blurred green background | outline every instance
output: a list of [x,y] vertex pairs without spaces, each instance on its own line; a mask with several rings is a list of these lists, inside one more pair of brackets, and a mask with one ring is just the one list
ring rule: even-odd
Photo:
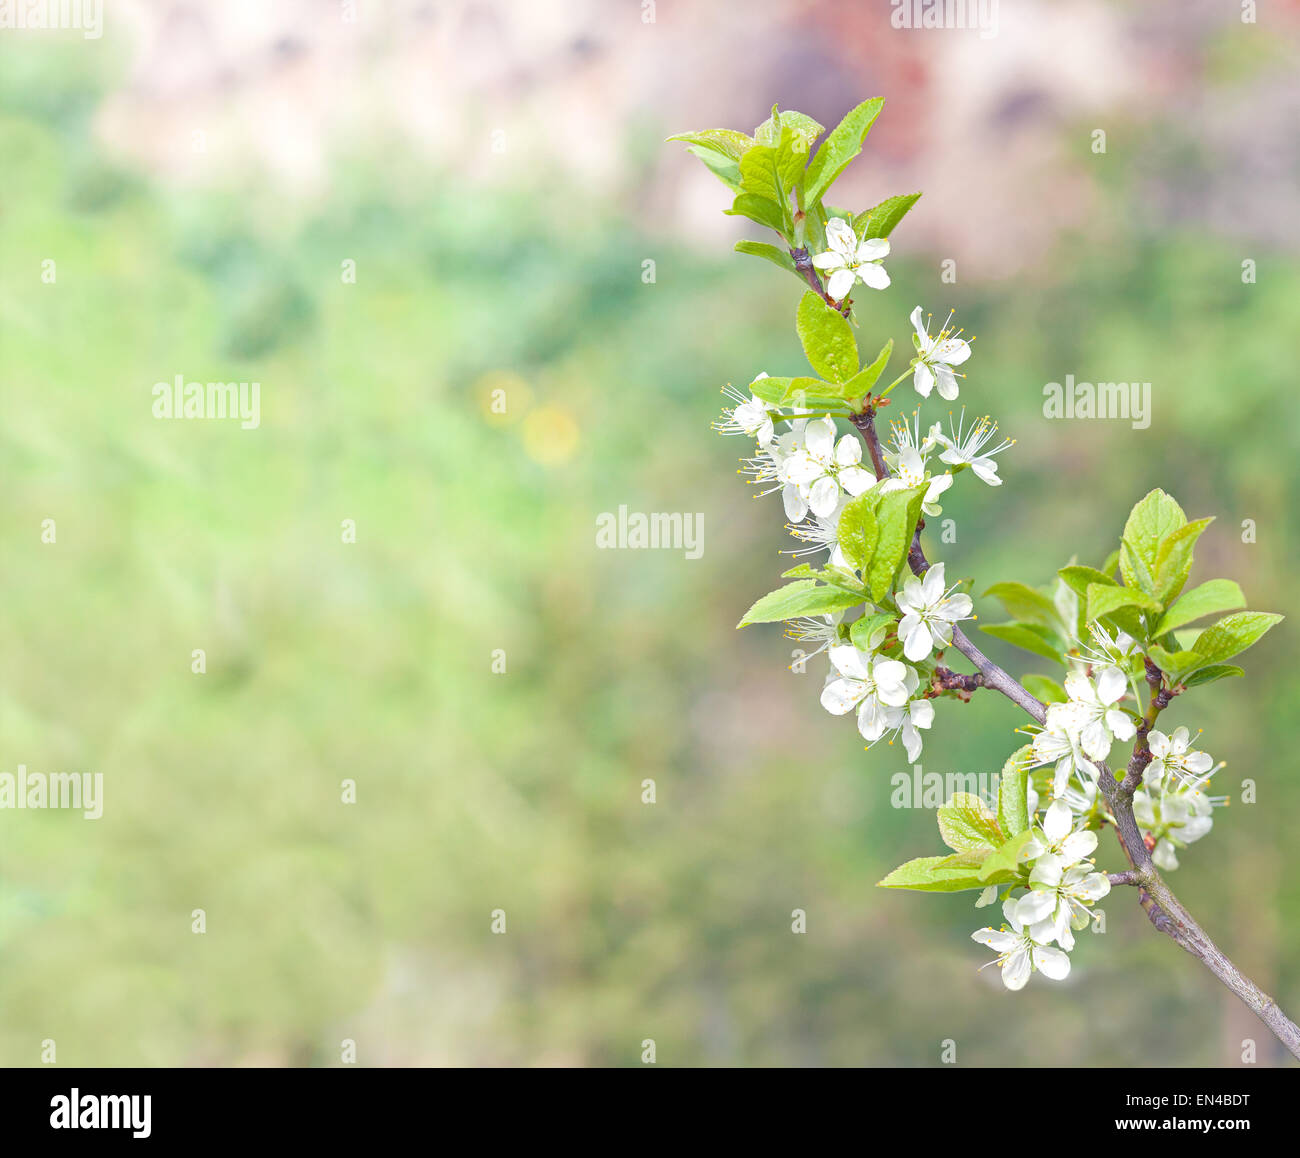
[[[0,1063],[33,1066],[50,1038],[63,1065],[337,1065],[349,1037],[362,1065],[635,1065],[650,1037],[661,1065],[936,1065],[949,1038],[962,1065],[1237,1065],[1250,1037],[1264,1065],[1284,1060],[1262,1025],[1149,923],[1127,894],[1106,901],[1107,934],[1082,938],[1069,982],[1005,994],[974,943],[972,897],[882,893],[873,883],[898,862],[939,849],[933,812],[890,808],[890,775],[907,767],[898,746],[865,752],[853,726],[819,707],[820,672],[790,673],[791,645],[775,628],[732,629],[784,568],[779,498],[754,502],[733,472],[740,444],[711,434],[723,383],[803,369],[792,321],[799,286],[775,268],[729,251],[740,235],[722,186],[664,135],[717,124],[752,129],[776,100],[830,123],[869,94],[889,103],[840,198],[856,209],[917,187],[927,194],[894,237],[893,288],[862,313],[863,348],[906,339],[911,307],[953,308],[978,338],[961,398],[1017,439],[996,492],[962,478],[945,506],[958,542],[930,548],[956,576],[1045,582],[1073,553],[1095,564],[1112,548],[1131,502],[1159,484],[1195,516],[1214,514],[1193,578],[1236,577],[1255,607],[1292,614],[1300,444],[1288,352],[1300,291],[1294,232],[1294,10],[1268,30],[1179,5],[1083,4],[1004,14],[995,39],[971,31],[895,32],[886,5],[767,3],[747,13],[664,3],[654,24],[598,4],[363,6],[359,31],[294,4],[257,23],[245,4],[182,18],[180,5],[108,7],[105,36],[0,35],[0,458],[6,614],[0,618],[2,770],[103,773],[105,815],[0,811]],[[1300,791],[1290,738],[1299,699],[1291,619],[1247,656],[1248,677],[1173,704],[1226,767],[1215,783],[1235,798],[1172,878],[1181,897],[1235,962],[1296,1016],[1300,1009],[1300,876],[1285,850]],[[927,772],[994,772],[1020,742],[1016,709],[993,696],[942,706],[921,760]],[[261,425],[153,419],[151,389],[176,376],[261,382]],[[1151,426],[1043,419],[1042,386],[1065,378],[1152,382]],[[619,509],[704,513],[704,553],[596,550],[595,519]],[[990,640],[987,651],[1019,672],[1045,669]],[[1102,866],[1122,867],[1105,835]]]

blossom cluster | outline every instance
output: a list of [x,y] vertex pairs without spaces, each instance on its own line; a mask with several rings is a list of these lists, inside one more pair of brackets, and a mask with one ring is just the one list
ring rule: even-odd
[[[1057,981],[1068,975],[1075,931],[1087,927],[1093,906],[1111,890],[1108,876],[1083,860],[1096,848],[1097,836],[1090,826],[1110,817],[1098,809],[1098,765],[1108,759],[1114,742],[1134,739],[1139,723],[1123,706],[1129,679],[1119,666],[1105,665],[1091,672],[1075,669],[1065,677],[1066,701],[1049,705],[1043,727],[1030,746],[1031,765],[1051,767],[1050,800],[1041,823],[1020,853],[1030,871],[1028,893],[1017,900],[1007,899],[1002,910],[1010,928],[978,930],[972,938],[996,950],[1005,986],[1012,990],[1022,988],[1035,970]],[[1164,870],[1178,867],[1175,851],[1208,833],[1215,801],[1201,790],[1214,763],[1207,753],[1191,750],[1189,730],[1179,727],[1171,737],[1152,729],[1146,739],[1153,758],[1145,769],[1144,788],[1134,792],[1134,814],[1153,847],[1153,861]],[[1128,652],[1124,639],[1107,640],[1109,656]],[[977,904],[990,904],[997,890],[986,890]],[[1031,798],[1030,811],[1036,813],[1038,801]]]
[[[1142,656],[1133,637],[1091,624],[1092,644],[1076,639],[1078,597],[1062,583],[1053,601],[1068,638],[1071,669],[1027,751],[1029,768],[1048,768],[1039,793],[1029,776],[1026,799],[1029,828],[1008,885],[985,887],[976,907],[1002,902],[1003,925],[978,929],[972,938],[993,950],[1007,989],[1020,990],[1035,971],[1057,981],[1067,976],[1076,933],[1088,927],[1112,884],[1091,858],[1098,841],[1096,829],[1112,818],[1099,798],[1098,779],[1115,743],[1133,741],[1143,720],[1125,705]],[[796,557],[824,556],[824,566],[860,579],[841,541],[841,517],[852,501],[869,492],[913,491],[925,516],[940,515],[942,499],[965,469],[987,486],[1001,486],[996,457],[1011,446],[988,416],[923,425],[919,404],[911,421],[896,420],[872,467],[857,436],[837,427],[837,418],[853,419],[852,403],[814,410],[805,397],[781,406],[763,399],[762,372],[747,393],[726,390],[730,401],[715,429],[753,439],[754,451],[742,460],[742,470],[763,496],[779,491]],[[876,600],[862,598],[864,624],[846,620],[844,610],[789,620],[790,637],[817,646],[802,664],[826,652],[827,669],[819,701],[834,716],[854,715],[867,745],[900,737],[910,761],[916,761],[935,718],[934,700],[947,691],[935,668],[960,622],[973,618],[973,599],[948,581],[943,563],[934,563]],[[1133,806],[1159,867],[1177,867],[1176,851],[1209,832],[1214,801],[1202,791],[1213,761],[1191,748],[1187,728],[1169,735],[1147,728],[1145,737],[1151,756]],[[879,408],[895,385],[909,377],[917,396],[955,402],[972,345],[947,320],[934,332],[920,306],[910,314],[915,352],[904,374],[867,401]],[[811,264],[827,278],[827,296],[843,304],[858,284],[882,291],[891,283],[882,263],[890,252],[887,239],[860,239],[851,224],[837,217],[826,226],[827,251],[813,256]]]

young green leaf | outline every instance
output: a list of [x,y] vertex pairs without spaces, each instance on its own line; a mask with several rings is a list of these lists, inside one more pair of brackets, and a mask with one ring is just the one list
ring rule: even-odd
[[883,106],[883,98],[873,98],[855,106],[830,133],[816,152],[805,176],[805,204],[811,204],[819,200],[834,181],[861,150],[866,137]]
[[955,793],[947,804],[939,808],[937,816],[941,839],[955,852],[962,853],[982,849],[996,849],[1007,839],[999,825],[997,817],[977,795],[969,793]]
[[741,176],[738,162],[721,152],[703,145],[692,145],[686,150],[695,156],[734,193],[741,192]]
[[666,140],[684,142],[690,145],[708,148],[718,152],[738,163],[743,156],[755,143],[754,139],[739,131],[726,129],[711,129],[672,135]]
[[844,396],[848,399],[858,399],[869,393],[872,387],[879,378],[892,355],[893,343],[891,338],[882,349],[875,360],[844,383]]
[[762,258],[802,279],[788,251],[766,243],[743,240],[736,243],[734,247],[734,251]]
[[1014,872],[998,872],[996,868],[986,878],[984,874],[987,866],[974,870],[968,867],[945,865],[946,856],[918,858],[899,866],[878,883],[878,887],[933,892],[950,892],[985,888],[988,884],[1011,883],[1019,878]]
[[843,384],[852,379],[860,367],[856,342],[850,324],[838,311],[828,305],[815,293],[810,290],[803,295],[796,312],[796,328],[808,361],[819,374],[834,382]]
[[1158,637],[1206,615],[1243,608],[1246,603],[1243,592],[1236,582],[1226,579],[1214,579],[1206,582],[1181,596],[1163,616],[1157,625],[1153,634]]
[[1088,585],[1086,595],[1086,619],[1091,622],[1125,608],[1133,608],[1153,614],[1158,613],[1162,610],[1161,606],[1154,598],[1139,591],[1124,587],[1094,583]]
[[1010,837],[992,854],[986,859],[977,874],[985,884],[994,883],[1001,883],[1007,880],[1017,880],[1021,878],[1019,862],[1020,851],[1031,837],[1031,831],[1027,828]]
[[886,238],[921,196],[920,192],[912,194],[890,197],[876,206],[854,217],[853,226],[861,239]]
[[1193,550],[1196,542],[1214,518],[1208,517],[1190,522],[1165,538],[1159,546],[1155,566],[1155,597],[1166,605],[1176,597],[1182,589],[1190,573],[1193,559]]
[[1014,619],[1034,623],[1050,629],[1056,629],[1063,626],[1060,615],[1054,602],[1045,594],[1023,583],[1009,581],[994,584],[985,591],[984,595],[996,597]]
[[821,570],[813,568],[807,564],[800,564],[782,573],[781,578],[800,579],[814,579],[829,585],[857,595],[859,601],[864,601],[866,597],[865,589],[855,576],[839,568],[828,568]]
[[1194,651],[1201,661],[1200,666],[1220,663],[1252,646],[1273,626],[1284,618],[1280,615],[1260,612],[1240,612],[1224,618],[1203,632],[1196,641]]
[[776,377],[760,378],[747,387],[757,397],[776,406],[803,405],[824,401],[838,404],[844,401],[838,392],[841,388],[836,384],[828,383],[812,377]]
[[1201,666],[1203,662],[1197,652],[1190,650],[1171,652],[1157,645],[1153,645],[1148,650],[1147,654],[1160,670],[1176,681]]
[[1215,664],[1206,667],[1197,669],[1180,682],[1189,688],[1211,683],[1223,678],[1235,677],[1244,675],[1243,669],[1234,665],[1226,664]]
[[895,573],[906,558],[912,542],[924,497],[929,485],[924,483],[915,488],[893,491],[880,496],[877,508],[878,542],[864,579],[873,600],[881,601],[891,588]]
[[726,215],[740,215],[783,234],[786,226],[784,213],[781,206],[765,197],[749,193],[741,193],[735,198],[732,207],[723,211]]
[[838,524],[838,542],[843,553],[856,570],[865,572],[876,549],[879,536],[875,505],[868,497],[869,491],[852,499],[843,507]]
[[1156,590],[1154,580],[1160,548],[1165,539],[1187,524],[1186,516],[1175,500],[1160,488],[1151,491],[1132,508],[1121,539],[1128,549],[1120,552],[1120,568],[1127,586],[1140,588],[1154,595]]
[[1086,599],[1089,584],[1094,583],[1105,585],[1118,586],[1104,571],[1083,565],[1070,565],[1059,569],[1058,574],[1065,583],[1079,596]]
[[757,143],[771,146],[778,145],[782,138],[782,130],[789,129],[803,150],[806,154],[814,141],[824,131],[824,127],[812,118],[804,114],[791,110],[780,112],[774,106],[772,115],[755,130],[754,139]]
[[1017,622],[1010,622],[1001,624],[981,624],[979,630],[1029,652],[1065,665],[1063,656],[1064,642],[1053,633],[1036,625]]
[[854,622],[850,629],[850,641],[862,651],[869,652],[877,648],[883,638],[883,634],[896,625],[896,617],[887,613],[874,613],[863,616]]
[[1014,753],[1005,763],[999,779],[998,798],[998,826],[1009,837],[1015,837],[1029,829],[1029,818],[1027,802],[1027,791],[1029,780],[1028,768],[1031,761],[1032,745],[1025,745]]
[[814,581],[805,579],[796,581],[767,594],[754,603],[737,626],[742,627],[753,623],[775,622],[806,615],[818,615],[847,609],[863,602],[864,595],[837,587],[820,585]]

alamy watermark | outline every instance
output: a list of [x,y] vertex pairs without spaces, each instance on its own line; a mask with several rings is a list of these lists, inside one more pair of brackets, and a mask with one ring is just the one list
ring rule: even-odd
[[910,771],[898,771],[891,776],[890,807],[933,810],[943,806],[956,794],[965,793],[977,796],[992,809],[997,807],[1000,773],[951,773],[925,772],[920,764],[915,764]]
[[100,39],[104,27],[102,23],[103,7],[102,0],[0,0],[0,30],[46,31],[61,30],[80,30],[85,39]]
[[998,34],[998,0],[891,0],[890,25],[897,29],[978,29],[981,39],[990,39]]
[[1134,429],[1148,429],[1151,421],[1151,382],[1077,382],[1070,373],[1064,383],[1050,382],[1043,387],[1043,417],[1050,419],[1089,419],[1093,418],[1130,420]]
[[596,518],[596,548],[601,549],[662,549],[683,550],[685,559],[694,560],[700,558],[703,551],[703,513],[663,512],[645,513],[628,511],[626,505],[620,505],[617,512],[603,512]]
[[185,382],[183,374],[176,374],[172,383],[158,382],[153,388],[153,417],[161,419],[216,419],[239,418],[242,429],[256,429],[260,423],[260,382]]
[[19,764],[16,774],[9,772],[0,773],[0,809],[63,809],[82,810],[84,819],[101,819],[103,812],[103,773],[56,773],[52,774],[29,772],[25,764]]

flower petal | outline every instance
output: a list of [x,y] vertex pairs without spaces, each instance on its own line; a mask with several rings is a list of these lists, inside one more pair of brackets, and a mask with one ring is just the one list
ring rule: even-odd
[[857,274],[866,285],[873,289],[882,290],[888,287],[892,283],[889,275],[882,266],[873,262],[858,266]]
[[839,301],[846,297],[852,289],[855,282],[855,274],[847,268],[841,268],[832,273],[826,285],[827,292],[832,299]]
[[1066,953],[1059,949],[1046,947],[1036,947],[1033,951],[1033,961],[1038,970],[1051,980],[1062,980],[1069,974],[1071,965],[1070,959]]

